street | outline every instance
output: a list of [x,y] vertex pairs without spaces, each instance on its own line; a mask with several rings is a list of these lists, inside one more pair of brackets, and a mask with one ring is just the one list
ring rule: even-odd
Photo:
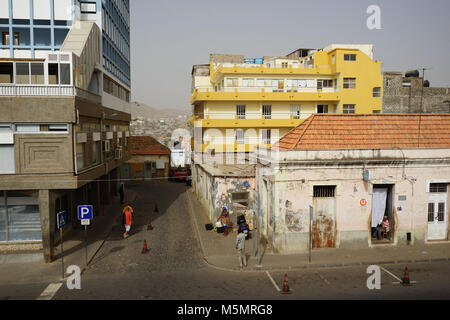
[[[93,300],[97,299],[116,300],[244,300],[315,299],[450,299],[450,264],[446,261],[430,263],[416,263],[407,265],[411,280],[415,282],[412,286],[406,287],[400,285],[394,276],[399,278],[403,276],[404,265],[394,265],[382,266],[380,290],[368,290],[366,283],[369,276],[366,266],[343,267],[339,268],[274,271],[225,271],[210,266],[203,260],[201,250],[193,228],[192,220],[186,205],[187,187],[182,183],[156,181],[148,183],[137,183],[126,186],[136,191],[138,195],[133,205],[135,212],[135,221],[128,240],[122,238],[123,228],[117,223],[81,278],[81,290],[69,290],[65,282],[53,293],[52,300]],[[35,282],[4,284],[0,286],[0,299],[37,299],[50,283],[40,282],[37,278]],[[288,283],[292,293],[288,295],[281,295],[285,273],[288,275]],[[150,249],[148,254],[141,254],[144,239]],[[150,217],[153,230],[146,230]]]

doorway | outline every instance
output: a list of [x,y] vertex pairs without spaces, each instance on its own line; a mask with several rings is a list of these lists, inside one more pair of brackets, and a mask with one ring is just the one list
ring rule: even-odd
[[[393,185],[373,185],[372,202],[371,232],[372,244],[379,244],[392,243],[394,238],[394,224],[393,205],[392,201],[393,197]],[[386,218],[388,223],[385,222]]]
[[447,190],[447,184],[430,184],[430,192],[428,202],[428,233],[427,240],[447,240],[448,223]]

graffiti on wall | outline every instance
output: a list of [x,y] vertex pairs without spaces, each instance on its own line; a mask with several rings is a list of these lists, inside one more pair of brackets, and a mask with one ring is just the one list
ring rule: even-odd
[[288,232],[301,232],[308,231],[305,229],[308,223],[305,210],[301,209],[297,210],[293,210],[292,206],[292,202],[288,200],[286,200],[285,205],[285,224]]

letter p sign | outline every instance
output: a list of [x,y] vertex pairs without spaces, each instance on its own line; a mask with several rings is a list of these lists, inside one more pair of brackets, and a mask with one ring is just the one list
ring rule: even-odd
[[81,206],[78,206],[78,219],[81,220],[91,220],[93,215],[93,206],[91,205],[85,205]]

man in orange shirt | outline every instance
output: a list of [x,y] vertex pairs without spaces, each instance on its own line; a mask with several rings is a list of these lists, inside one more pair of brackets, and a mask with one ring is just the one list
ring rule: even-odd
[[123,217],[122,222],[125,227],[125,232],[123,235],[123,236],[125,239],[129,237],[129,232],[131,228],[133,217],[133,210],[130,204],[128,204],[123,210]]

